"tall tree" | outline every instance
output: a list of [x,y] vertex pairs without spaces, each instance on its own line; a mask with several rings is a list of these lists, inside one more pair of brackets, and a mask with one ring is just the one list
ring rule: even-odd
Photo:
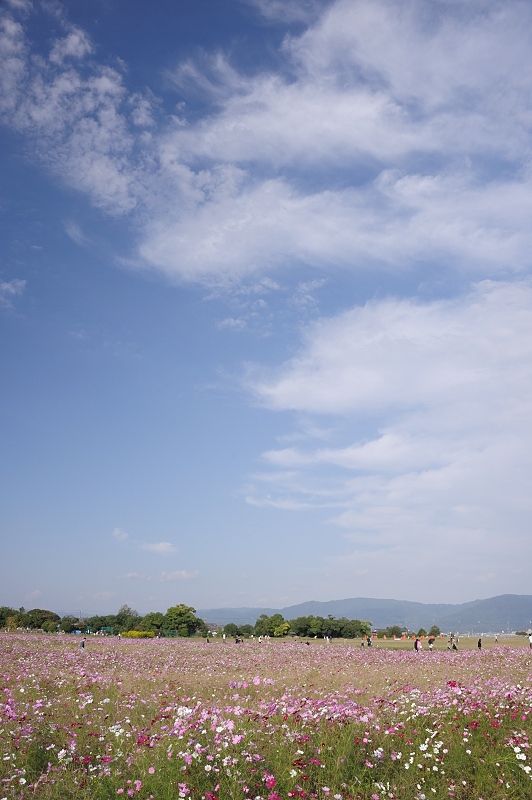
[[176,630],[178,636],[185,637],[194,635],[198,631],[205,632],[205,624],[202,619],[195,616],[196,609],[182,604],[178,605],[167,609],[164,622],[166,628],[172,630]]

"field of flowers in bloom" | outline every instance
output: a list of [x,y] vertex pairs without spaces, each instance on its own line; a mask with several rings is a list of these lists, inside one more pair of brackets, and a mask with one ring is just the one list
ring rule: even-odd
[[377,800],[443,798],[466,800],[509,800],[532,797],[532,754],[528,743],[532,732],[532,650],[499,646],[486,652],[421,652],[361,648],[355,645],[308,645],[298,642],[207,643],[199,640],[152,640],[144,641],[90,638],[84,651],[70,636],[2,634],[0,638],[0,800],[31,797],[157,800],[188,800],[318,798]]

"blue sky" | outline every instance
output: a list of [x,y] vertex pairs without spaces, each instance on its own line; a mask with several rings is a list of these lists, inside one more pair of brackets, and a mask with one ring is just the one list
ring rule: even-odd
[[143,613],[183,602],[202,608],[221,606],[273,606],[362,595],[434,602],[460,602],[507,592],[529,593],[532,352],[531,216],[532,8],[524,2],[385,0],[158,0],[5,1],[0,9],[1,263],[0,267],[2,510],[0,518],[5,562],[0,603],[29,607],[113,611],[126,602]]

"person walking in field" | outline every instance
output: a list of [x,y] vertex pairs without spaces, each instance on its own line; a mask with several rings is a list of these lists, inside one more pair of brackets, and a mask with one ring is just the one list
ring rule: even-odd
[[430,651],[432,651],[434,647],[435,639],[434,637],[430,637],[428,640],[428,647]]
[[483,639],[479,638],[477,644],[477,645],[479,652],[482,648],[482,640]]
[[422,649],[422,645],[420,640],[419,637],[416,637],[414,644],[414,649],[416,652],[420,652]]
[[532,648],[532,633],[531,633],[528,638],[529,638],[529,644],[531,650]]

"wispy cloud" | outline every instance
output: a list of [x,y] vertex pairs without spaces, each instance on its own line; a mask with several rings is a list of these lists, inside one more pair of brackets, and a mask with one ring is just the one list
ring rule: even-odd
[[28,11],[32,8],[32,4],[31,0],[6,0],[8,5],[14,9],[18,11]]
[[118,541],[125,541],[129,538],[129,534],[125,531],[119,527],[115,527],[112,532],[112,537]]
[[137,261],[179,280],[231,285],[249,274],[288,269],[301,263],[324,269],[405,271],[420,263],[448,262],[448,269],[486,275],[529,268],[532,245],[528,209],[532,201],[532,184],[528,168],[531,146],[528,127],[532,81],[528,56],[532,43],[532,9],[516,0],[500,5],[487,2],[435,4],[429,10],[421,0],[409,0],[399,6],[386,0],[339,0],[330,4],[304,2],[280,3],[255,0],[264,14],[277,17],[282,12],[307,18],[304,32],[287,38],[279,54],[283,67],[276,73],[239,74],[223,54],[180,64],[171,76],[184,92],[201,94],[209,112],[191,120],[163,117],[152,94],[128,90],[123,74],[108,65],[95,63],[89,38],[81,29],[72,27],[52,42],[48,62],[34,62],[22,24],[4,13],[2,47],[8,67],[3,73],[3,120],[29,137],[44,163],[70,185],[88,194],[94,204],[112,214],[134,214],[138,244]]
[[54,41],[49,57],[51,62],[57,65],[62,65],[66,58],[75,59],[81,59],[93,51],[93,47],[87,34],[80,28],[73,26],[67,35],[62,39],[58,39]]
[[119,577],[128,580],[133,580],[148,581],[152,580],[152,575],[135,572],[129,572]]
[[89,243],[89,239],[84,234],[79,224],[72,220],[65,220],[64,225],[65,231],[71,240],[75,243],[81,246],[85,246]]
[[157,543],[141,543],[140,548],[146,551],[152,552],[160,554],[167,554],[176,552],[176,548],[175,545],[169,542],[162,541]]
[[184,581],[191,580],[197,577],[199,573],[195,571],[177,570],[175,571],[164,571],[161,573],[160,580],[161,582],[178,581]]
[[9,281],[0,281],[0,307],[11,308],[13,299],[22,294],[26,286],[26,280],[17,279],[13,279]]
[[286,23],[299,22],[310,23],[323,12],[329,0],[240,0],[254,7],[267,19]]
[[[289,508],[323,507],[323,491],[335,490],[330,503],[342,509],[330,520],[344,530],[346,539],[356,547],[351,560],[334,559],[337,566],[363,561],[389,570],[399,557],[402,564],[438,563],[442,577],[452,565],[454,549],[459,547],[462,565],[476,566],[479,575],[491,574],[494,564],[503,586],[515,567],[513,552],[529,553],[529,517],[532,507],[526,488],[531,441],[527,419],[532,405],[532,288],[529,282],[505,283],[483,281],[465,298],[427,302],[390,299],[368,303],[308,327],[301,352],[276,373],[257,378],[252,387],[264,404],[275,410],[291,410],[318,415],[339,415],[345,420],[340,444],[316,448],[314,440],[301,441],[299,446],[268,451],[264,458],[280,471],[276,492],[274,479],[268,483],[266,496],[257,482],[252,502]],[[345,419],[358,424],[366,420],[365,435],[346,442]]]

